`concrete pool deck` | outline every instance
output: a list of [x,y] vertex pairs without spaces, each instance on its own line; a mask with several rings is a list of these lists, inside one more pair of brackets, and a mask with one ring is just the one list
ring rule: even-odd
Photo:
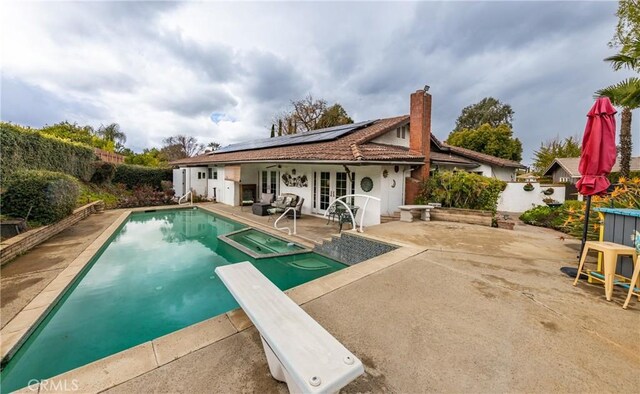
[[[345,282],[323,295],[312,296],[314,290],[292,291],[290,295],[321,324],[364,362],[368,373],[345,388],[344,392],[381,391],[417,392],[432,391],[612,391],[635,389],[640,385],[637,369],[640,365],[640,305],[635,299],[627,312],[621,308],[625,293],[617,288],[613,302],[605,302],[602,287],[581,282],[576,288],[558,269],[563,266],[576,266],[576,240],[561,240],[561,233],[524,226],[512,231],[445,222],[393,222],[366,229],[366,235],[407,244],[415,253],[404,256],[392,264],[379,263],[378,270],[351,283]],[[151,372],[132,373],[131,379],[111,389],[115,392],[286,391],[286,386],[270,378],[257,332],[245,321],[216,342],[173,360],[155,360],[147,359]],[[126,358],[119,364],[121,369],[129,369],[140,362]],[[150,350],[141,345],[130,350],[146,357]],[[6,280],[3,266],[3,293],[14,286]],[[20,257],[35,265],[42,257],[26,259],[32,252]],[[326,288],[321,279],[310,283]],[[66,242],[72,243],[78,240],[67,234]],[[47,242],[60,242],[61,234]],[[89,237],[81,231],[75,236]],[[96,215],[73,227],[81,226]],[[3,304],[3,324],[6,318]]]

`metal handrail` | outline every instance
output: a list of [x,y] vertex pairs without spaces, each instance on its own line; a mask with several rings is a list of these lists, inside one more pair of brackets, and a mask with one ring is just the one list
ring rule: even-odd
[[297,235],[297,225],[296,227],[297,212],[294,207],[288,207],[282,214],[274,223],[274,228],[281,231],[287,230],[288,234],[288,235],[292,235],[291,229],[288,227],[279,228],[276,224],[286,215],[288,211],[293,210],[293,219],[294,217],[293,224],[293,235]]
[[182,199],[186,199],[187,196],[190,196],[190,205],[193,205],[193,197],[191,189],[190,191],[189,191],[179,198],[178,203],[178,205],[182,205],[181,203]]
[[381,201],[381,199],[373,196],[358,194],[350,194],[346,195],[336,198],[327,208],[323,216],[326,218],[330,208],[337,202],[338,202],[345,206],[346,209],[349,213],[351,217],[352,221],[352,228],[355,229],[356,225],[355,218],[353,213],[349,207],[342,199],[353,197],[362,197],[366,198],[365,202],[363,206],[361,218],[360,229],[357,231],[363,233],[363,223],[366,211],[367,206],[370,199],[373,199],[377,201]]

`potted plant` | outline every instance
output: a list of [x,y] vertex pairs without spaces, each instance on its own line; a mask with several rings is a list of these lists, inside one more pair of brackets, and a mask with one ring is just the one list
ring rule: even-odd
[[529,182],[524,185],[523,190],[528,191],[526,192],[533,191],[534,189],[534,185],[533,187],[532,183]]
[[550,187],[546,189],[543,192],[544,195],[549,196],[553,194],[554,193],[554,189]]
[[552,208],[556,208],[563,205],[563,204],[558,201],[551,198],[544,198],[543,201],[548,206]]

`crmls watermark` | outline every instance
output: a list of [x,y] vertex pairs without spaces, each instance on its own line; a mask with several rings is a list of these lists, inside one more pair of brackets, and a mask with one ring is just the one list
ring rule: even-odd
[[31,379],[28,383],[29,389],[33,391],[38,391],[38,386],[43,391],[77,391],[79,388],[79,383],[77,379],[68,380],[66,379],[59,380],[49,379]]

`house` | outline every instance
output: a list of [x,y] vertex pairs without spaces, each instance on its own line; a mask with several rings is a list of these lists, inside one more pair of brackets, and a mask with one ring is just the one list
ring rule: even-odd
[[516,176],[516,181],[533,183],[534,182],[538,182],[540,178],[540,177],[532,173],[525,173]]
[[[578,169],[580,158],[556,158],[548,167],[544,172],[543,176],[553,177],[553,183],[566,183],[575,184],[582,177]],[[632,171],[640,171],[640,157],[631,157],[630,170]],[[620,172],[619,158],[612,168],[612,172]]]
[[[305,199],[302,214],[323,214],[337,197],[352,194],[363,194],[378,197],[380,201],[369,200],[364,220],[366,226],[380,223],[380,216],[392,214],[402,204],[413,203],[419,192],[421,183],[429,177],[430,171],[445,170],[465,170],[505,180],[514,180],[516,169],[524,167],[519,163],[482,154],[441,142],[431,134],[431,95],[422,89],[410,95],[410,115],[367,121],[285,136],[255,140],[229,145],[219,150],[171,162],[175,166],[173,178],[176,195],[180,196],[192,190],[196,193],[225,204],[236,206],[246,199],[258,199],[262,193],[294,193]],[[360,206],[362,201],[350,201]]]

